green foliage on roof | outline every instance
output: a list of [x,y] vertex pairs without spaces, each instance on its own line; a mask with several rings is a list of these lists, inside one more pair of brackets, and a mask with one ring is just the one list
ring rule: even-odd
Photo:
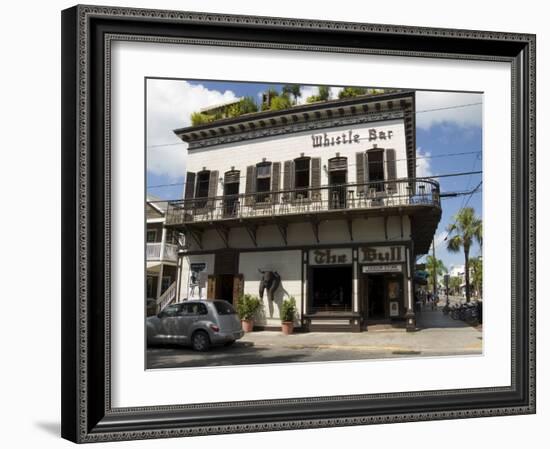
[[292,104],[290,99],[289,96],[283,94],[272,98],[270,105],[269,110],[276,111],[281,110],[288,109],[292,107]]
[[193,126],[197,126],[207,124],[221,119],[237,117],[249,113],[253,113],[258,111],[258,107],[253,98],[251,97],[244,97],[237,103],[228,105],[227,107],[221,109],[213,114],[195,112],[191,114],[191,122]]
[[312,103],[322,101],[326,101],[330,99],[331,97],[330,87],[326,86],[318,86],[318,92],[320,92],[316,95],[309,96],[306,100],[307,103]]
[[396,92],[398,89],[377,89],[373,88],[353,87],[345,87],[339,92],[338,97],[340,99],[350,98],[358,96],[369,95],[376,95],[386,93]]
[[[259,107],[253,97],[243,97],[238,103],[230,104],[225,107],[221,107],[212,112],[195,112],[191,114],[191,120],[192,126],[204,125],[222,119],[238,117],[247,114],[258,112],[258,110],[265,111],[276,111],[289,109],[298,104],[298,99],[302,94],[300,85],[294,84],[284,85],[281,92],[274,88],[270,88],[262,94],[262,99]],[[338,95],[338,99],[343,99],[366,95],[376,95],[386,93],[397,92],[399,89],[380,89],[356,87],[348,87],[343,88]],[[331,88],[328,86],[318,86],[318,94],[310,96],[306,100],[307,103],[311,103],[327,101],[331,100]]]

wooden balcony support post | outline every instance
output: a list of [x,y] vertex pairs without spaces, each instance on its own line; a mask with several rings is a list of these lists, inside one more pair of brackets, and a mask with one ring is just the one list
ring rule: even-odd
[[193,240],[201,250],[203,249],[202,240],[202,232],[197,230],[192,229],[190,226],[186,226],[184,231],[186,235],[190,235],[191,236]]
[[352,241],[354,240],[353,235],[353,222],[351,218],[347,218],[346,223],[347,221],[348,232],[350,237],[350,241]]
[[285,245],[286,247],[288,244],[287,237],[288,225],[286,222],[278,221],[277,222],[277,227],[281,235]]
[[388,215],[385,215],[384,218],[384,226],[385,240],[388,240]]
[[253,225],[249,223],[245,223],[245,227],[255,247],[257,247],[257,230],[258,226],[257,225]]
[[319,234],[319,220],[316,218],[310,215],[309,217],[312,228],[313,233],[316,241],[316,243],[320,243]]
[[229,230],[230,229],[225,226],[220,225],[216,225],[215,228],[218,234],[222,240],[226,248],[229,248]]

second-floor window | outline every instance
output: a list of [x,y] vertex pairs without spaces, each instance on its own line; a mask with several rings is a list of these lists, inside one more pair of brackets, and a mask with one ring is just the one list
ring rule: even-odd
[[311,159],[308,157],[302,157],[294,160],[294,186],[296,190],[296,198],[307,198],[309,190],[311,177],[310,174],[310,163]]
[[369,189],[374,189],[377,191],[381,191],[384,189],[384,185],[383,181],[385,180],[384,171],[384,159],[383,161],[384,151],[382,150],[368,150],[367,153],[367,173],[369,185]]
[[271,174],[272,162],[263,162],[256,165],[256,202],[266,202],[269,197],[269,193],[271,190]]
[[197,173],[197,178],[195,190],[196,206],[197,207],[201,208],[206,206],[206,199],[209,193],[210,171],[208,170],[204,170]]

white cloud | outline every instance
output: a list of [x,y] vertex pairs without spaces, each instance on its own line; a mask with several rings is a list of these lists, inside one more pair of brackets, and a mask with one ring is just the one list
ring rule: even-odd
[[185,167],[187,144],[183,143],[173,132],[173,130],[191,125],[190,117],[191,113],[197,111],[203,107],[220,103],[237,98],[232,91],[221,92],[207,89],[201,85],[192,85],[185,81],[179,80],[162,80],[150,79],[147,83],[147,164],[148,171],[172,179],[181,178],[185,172]]
[[474,126],[481,127],[482,123],[482,107],[483,95],[471,93],[439,92],[432,92],[416,91],[416,124],[418,128],[428,129],[435,124],[448,122],[463,127],[469,127]]
[[331,98],[333,99],[337,99],[339,94],[344,88],[342,87],[332,87],[330,88],[331,94]]
[[319,91],[317,86],[302,86],[301,89],[301,95],[297,100],[298,105],[305,104],[308,97],[319,94]]
[[416,162],[417,164],[416,169],[416,173],[417,177],[425,177],[432,176],[431,163],[431,158],[430,160],[431,153],[427,151],[423,151],[421,147],[417,147],[416,156],[417,157]]
[[[301,87],[301,97],[298,98],[298,104],[305,104],[308,97],[319,94],[318,86],[313,86],[307,85]],[[330,100],[338,99],[338,94],[344,88],[340,87],[330,87]]]

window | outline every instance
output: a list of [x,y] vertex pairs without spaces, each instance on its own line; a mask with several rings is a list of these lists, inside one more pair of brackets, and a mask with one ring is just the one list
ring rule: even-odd
[[271,190],[271,172],[272,162],[263,162],[256,165],[256,202],[266,202],[269,198],[269,193]]
[[208,197],[209,189],[210,171],[205,170],[197,173],[197,179],[195,193],[195,197],[197,200],[195,203],[197,208],[202,208],[206,206],[206,198]]
[[148,243],[152,243],[156,241],[156,238],[157,232],[154,228],[153,230],[147,230],[146,241]]
[[378,192],[384,190],[384,183],[379,181],[384,181],[383,150],[368,150],[367,153],[367,169],[368,175],[369,189],[374,189]]
[[236,312],[232,306],[232,305],[224,301],[214,301],[214,305],[218,314],[221,315],[232,315],[236,314]]
[[185,315],[206,315],[208,312],[206,307],[204,304],[196,302],[192,302],[183,305],[182,313]]
[[240,171],[236,170],[225,172],[224,181],[224,216],[234,216],[237,212],[238,202],[238,198],[240,183]]
[[310,186],[310,157],[302,157],[295,160],[294,186],[296,190],[296,198],[308,198],[308,189]]
[[179,305],[168,305],[162,312],[162,316],[165,317],[174,317],[178,315],[181,311],[181,306]]

